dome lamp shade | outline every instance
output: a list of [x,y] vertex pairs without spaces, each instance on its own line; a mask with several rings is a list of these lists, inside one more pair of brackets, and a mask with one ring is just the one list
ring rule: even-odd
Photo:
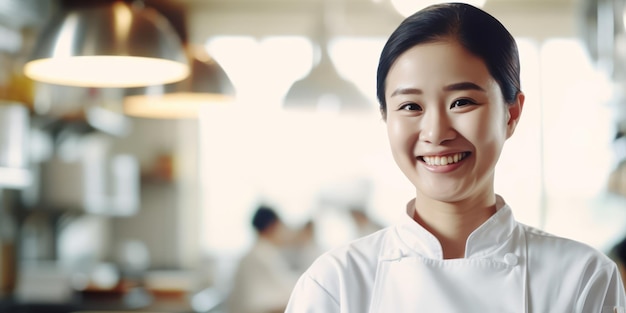
[[133,6],[121,1],[110,3],[62,10],[40,34],[31,58],[24,66],[24,72],[26,76],[36,81],[54,84],[85,87],[114,88],[136,87],[177,82],[189,76],[189,64],[181,40],[166,18],[152,8]]

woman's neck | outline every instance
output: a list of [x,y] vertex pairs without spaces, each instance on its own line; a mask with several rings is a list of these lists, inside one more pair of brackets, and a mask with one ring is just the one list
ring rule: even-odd
[[448,259],[461,258],[465,257],[465,251],[467,239],[471,233],[493,215],[496,211],[496,201],[495,196],[479,199],[472,199],[456,203],[450,203],[435,201],[417,196],[415,203],[415,210],[413,219],[434,235],[439,241],[442,247],[444,259]]

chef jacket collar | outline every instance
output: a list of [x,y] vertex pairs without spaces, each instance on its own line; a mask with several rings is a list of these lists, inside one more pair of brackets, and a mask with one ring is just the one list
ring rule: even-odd
[[[465,257],[468,258],[484,256],[496,250],[504,244],[511,236],[516,224],[514,217],[510,208],[498,194],[496,197],[496,213],[471,233],[467,240],[466,245]],[[405,221],[397,228],[400,239],[412,250],[422,256],[433,259],[443,259],[443,251],[440,243],[437,238],[417,222],[413,220],[414,206],[415,198],[407,203]]]

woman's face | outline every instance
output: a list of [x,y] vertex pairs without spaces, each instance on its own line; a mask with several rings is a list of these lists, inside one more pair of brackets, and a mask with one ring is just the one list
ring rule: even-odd
[[512,135],[520,115],[523,102],[523,94],[513,106],[505,104],[499,85],[490,74],[484,62],[466,50],[454,40],[416,45],[403,53],[391,67],[386,80],[387,123],[388,135],[393,156],[402,171],[415,186],[418,196],[446,202],[455,202],[483,197],[493,197],[494,169],[505,140]]

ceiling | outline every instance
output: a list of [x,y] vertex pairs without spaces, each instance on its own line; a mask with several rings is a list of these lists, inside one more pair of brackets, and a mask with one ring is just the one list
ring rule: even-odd
[[[146,6],[151,6],[165,14],[189,43],[202,44],[214,36],[227,35],[253,36],[258,38],[281,35],[318,36],[323,12],[327,39],[336,36],[387,37],[404,18],[393,9],[390,0],[142,0]],[[514,36],[533,38],[539,40],[552,37],[565,37],[580,36],[582,2],[591,0],[487,0],[484,9],[500,19]],[[60,6],[83,5],[114,1],[107,0],[0,0],[0,32],[2,27],[19,28],[25,26],[42,27]]]
[[[218,35],[243,35],[260,37],[275,35],[301,35],[310,36],[319,28],[322,9],[327,13],[325,18],[330,36],[375,36],[386,37],[398,24],[402,18],[393,8],[389,0],[142,0],[145,5],[154,6],[170,18],[182,18],[188,36],[188,40],[195,43],[204,43],[208,38]],[[484,9],[497,17],[517,36],[540,38],[577,35],[581,3],[593,0],[487,0]],[[114,1],[110,0],[0,0],[0,26],[19,27],[26,25],[41,25],[53,12],[55,8],[61,5],[81,5]]]
[[[170,0],[187,6],[187,16],[190,40],[200,43],[212,36],[225,34],[261,36],[276,35],[310,35],[319,24],[319,12],[326,6],[331,35],[346,36],[387,36],[403,18],[393,8],[389,0]],[[581,0],[487,0],[484,9],[499,18],[511,31],[514,35],[539,38],[576,35]]]

